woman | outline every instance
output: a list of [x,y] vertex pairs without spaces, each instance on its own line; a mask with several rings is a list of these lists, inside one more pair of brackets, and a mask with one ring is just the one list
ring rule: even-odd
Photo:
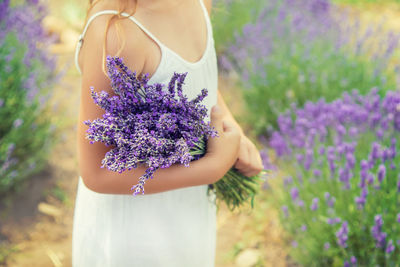
[[[203,267],[214,266],[216,235],[216,211],[212,196],[207,196],[207,185],[216,182],[233,166],[249,177],[260,172],[262,167],[258,151],[240,129],[217,90],[217,65],[209,13],[212,3],[206,0],[158,0],[102,0],[91,3],[87,21],[77,53],[77,64],[82,74],[82,86],[78,130],[78,151],[81,176],[79,182],[75,210],[73,236],[73,267],[88,266],[140,266],[144,267],[171,266],[199,266]],[[167,83],[174,72],[188,72],[184,87],[185,93],[189,98],[196,96],[202,88],[207,88],[209,93],[204,103],[209,110],[217,104],[212,110],[211,123],[219,133],[219,137],[210,139],[205,156],[186,167],[179,165],[157,171],[153,179],[147,181],[145,187],[146,195],[133,197],[130,189],[144,172],[144,166],[119,174],[100,168],[101,160],[109,149],[100,143],[90,144],[85,138],[86,127],[82,121],[95,119],[102,116],[103,111],[94,104],[90,94],[90,85],[99,90],[112,91],[104,69],[106,55],[117,55],[123,58],[128,67],[140,74],[150,73],[150,83]]]

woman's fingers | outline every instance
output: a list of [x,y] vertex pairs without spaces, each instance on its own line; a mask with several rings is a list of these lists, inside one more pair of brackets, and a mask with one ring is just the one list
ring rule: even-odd
[[209,141],[208,152],[215,155],[215,157],[223,155],[227,153],[231,156],[233,161],[237,157],[234,167],[241,173],[249,177],[252,176],[257,175],[262,169],[261,159],[258,151],[254,144],[245,136],[242,137],[237,127],[231,122],[223,119],[223,114],[221,109],[216,104],[211,111],[211,124],[218,133],[218,137],[216,139],[212,138]]
[[261,158],[259,154],[259,152],[255,146],[248,138],[243,136],[242,139],[239,155],[239,157],[235,165],[235,168],[239,170],[239,172],[248,177],[254,176],[261,172],[263,168]]
[[248,176],[254,176],[260,173],[263,169],[262,161],[261,158],[260,154],[258,150],[253,143],[252,143],[250,155],[251,155],[251,167],[249,171]]
[[226,169],[226,171],[233,166],[238,157],[241,136],[239,130],[230,122],[224,120],[222,112],[218,106],[214,106],[211,111],[211,124],[218,133],[218,137],[214,138],[209,138],[207,141],[207,155],[217,161],[221,163],[221,169]]
[[238,130],[232,122],[225,120],[222,121],[223,129],[224,133],[230,133],[236,135],[234,136],[239,135],[240,135],[239,131]]
[[248,171],[250,163],[250,152],[248,148],[247,142],[245,138],[242,138],[240,143],[239,154],[238,159],[235,165],[235,168],[239,170],[240,172],[244,174]]

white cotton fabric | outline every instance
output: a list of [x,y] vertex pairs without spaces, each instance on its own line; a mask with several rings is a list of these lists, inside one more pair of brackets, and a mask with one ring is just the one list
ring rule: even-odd
[[[99,194],[88,189],[79,176],[75,207],[72,244],[72,267],[126,267],[130,266],[147,267],[214,267],[216,243],[216,208],[214,203],[215,195],[207,196],[207,185],[179,189],[161,193],[141,196],[105,194]],[[151,38],[159,45],[162,54],[160,63],[155,73],[150,79],[150,83],[167,83],[175,72],[188,72],[184,87],[184,91],[189,98],[195,97],[203,88],[207,88],[209,93],[204,102],[209,111],[217,101],[217,64],[211,25],[209,17],[202,0],[200,0],[207,27],[207,47],[201,59],[195,63],[188,62],[164,45],[133,17],[129,18],[135,23]],[[100,12],[100,14],[114,14],[118,11],[109,10]],[[77,55],[81,47],[77,46]]]

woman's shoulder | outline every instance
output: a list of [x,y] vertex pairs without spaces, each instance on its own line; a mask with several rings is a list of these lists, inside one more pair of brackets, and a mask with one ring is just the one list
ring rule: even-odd
[[[114,56],[117,55],[123,58],[125,62],[135,70],[140,73],[144,65],[146,54],[146,37],[142,31],[131,21],[128,19],[123,19],[111,18],[116,14],[103,14],[96,17],[89,23],[82,47],[82,52],[90,58],[95,56],[99,57],[103,57],[103,54]],[[118,11],[118,7],[114,2],[116,1],[100,1],[88,12],[88,19],[103,11],[108,10],[113,10]],[[87,59],[85,63],[89,63]]]
[[[88,27],[88,34],[91,30],[93,37],[98,38],[103,38],[103,43],[106,36],[109,47],[112,48],[115,41],[121,41],[125,38],[122,37],[129,37],[133,33],[135,37],[132,41],[137,41],[132,45],[140,44],[140,41],[144,39],[145,36],[139,27],[136,26],[132,21],[127,18],[120,19],[114,16],[118,15],[114,13],[101,13],[104,11],[114,11],[119,12],[119,6],[114,2],[118,2],[116,1],[102,0],[93,6],[89,12],[87,17],[89,19],[97,14],[101,14],[91,21]],[[123,12],[129,14],[133,13],[133,9],[128,7]],[[110,22],[110,17],[112,19]]]

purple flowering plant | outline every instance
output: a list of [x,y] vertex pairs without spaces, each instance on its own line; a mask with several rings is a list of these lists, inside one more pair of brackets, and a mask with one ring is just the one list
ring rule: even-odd
[[292,108],[278,117],[279,130],[273,132],[269,143],[277,155],[277,164],[290,179],[286,178],[283,185],[277,180],[271,183],[274,200],[281,211],[281,221],[286,231],[289,242],[295,241],[302,246],[293,247],[290,253],[294,260],[305,266],[391,266],[396,266],[400,261],[400,131],[400,91],[389,91],[382,97],[374,87],[365,97],[355,90],[350,93],[344,93],[341,98],[327,103],[323,98],[316,102],[308,101],[302,109],[292,104]]
[[[175,72],[168,84],[149,84],[148,75],[137,76],[135,72],[130,71],[121,58],[108,56],[107,61],[108,74],[114,94],[111,95],[104,91],[98,93],[92,88],[92,97],[95,103],[105,111],[102,117],[91,121],[84,121],[89,126],[86,137],[91,143],[100,142],[112,147],[105,155],[101,165],[111,171],[118,172],[134,169],[141,165],[146,166],[146,171],[139,179],[138,183],[131,188],[134,195],[145,194],[145,180],[152,179],[154,174],[158,169],[167,168],[174,164],[182,164],[187,167],[192,160],[198,159],[205,154],[207,138],[217,138],[217,133],[205,119],[207,115],[207,108],[200,103],[207,95],[207,90],[203,89],[197,97],[190,100],[185,96],[183,88],[186,73],[180,74]],[[234,170],[230,170],[225,177],[209,188],[215,191],[217,200],[223,200],[232,209],[241,205],[256,194],[259,179],[256,177],[248,178]]]
[[51,38],[46,33],[41,24],[42,20],[46,13],[44,7],[36,1],[20,1],[11,5],[9,0],[2,0],[0,4],[0,117],[1,121],[0,128],[0,194],[4,193],[17,186],[29,175],[43,167],[54,137],[54,133],[51,123],[51,118],[48,113],[49,105],[47,101],[51,95],[50,87],[56,80],[55,65],[55,58],[49,53],[48,46],[51,42]]
[[361,94],[367,94],[370,87],[380,87],[382,93],[387,89],[398,88],[399,68],[398,63],[399,33],[386,32],[381,24],[365,25],[342,7],[338,7],[329,0],[273,0],[269,1],[259,1],[264,4],[244,26],[238,29],[232,41],[219,57],[220,69],[237,74],[247,108],[246,121],[259,134],[269,135],[273,129],[277,129],[277,117],[294,102],[303,107],[307,100],[317,101],[321,96],[331,102],[350,88],[357,88]]

